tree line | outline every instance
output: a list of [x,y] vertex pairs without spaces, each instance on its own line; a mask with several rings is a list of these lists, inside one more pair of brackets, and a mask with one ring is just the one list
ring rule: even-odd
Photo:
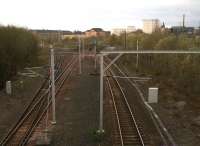
[[[191,96],[196,98],[200,93],[199,82],[200,84],[200,66],[199,68],[200,60],[200,55],[196,54],[189,54],[185,55],[181,54],[140,54],[139,57],[139,64],[137,69],[136,66],[136,55],[125,55],[120,61],[120,63],[139,74],[151,75],[158,83],[168,85],[176,90],[180,93],[184,93],[186,95]],[[146,49],[155,50],[200,50],[200,36],[184,34],[162,33],[145,34],[140,32],[139,33],[135,33],[127,34],[126,39],[123,33],[121,36],[114,36],[116,35],[111,36],[106,39],[107,43],[111,46],[120,47],[123,49],[132,49],[136,50],[137,42],[138,40],[139,44],[139,50],[148,50]],[[126,48],[124,44],[126,41]]]
[[0,77],[0,87],[1,89],[4,85],[6,80],[10,80],[12,77],[16,75],[19,70],[27,66],[33,66],[37,64],[38,62],[38,53],[39,49],[38,44],[38,40],[36,36],[26,29],[22,28],[18,28],[13,26],[0,26]]
[[[199,65],[200,61],[200,55],[196,54],[186,55],[180,54],[182,55],[172,54],[169,55],[165,54],[156,54],[152,55],[148,54],[139,54],[139,64],[137,69],[136,66],[136,55],[126,55],[120,59],[120,63],[126,66],[131,70],[137,73],[141,74],[145,74],[153,76],[158,82],[162,82],[161,84],[167,84],[176,88],[177,91],[184,92],[191,96],[191,92],[195,96],[200,94],[199,86],[200,80],[200,69]],[[148,50],[146,49],[155,50],[200,50],[200,36],[183,33],[181,34],[176,34],[168,32],[156,32],[152,34],[147,34],[137,31],[137,32],[126,34],[122,34],[119,36],[113,35],[105,37],[84,38],[85,42],[85,49],[92,51],[94,51],[94,46],[97,45],[97,52],[109,46],[115,47],[120,49],[136,50],[137,40],[139,45],[139,50]],[[62,41],[65,47],[76,48],[78,47],[78,38],[68,38]]]

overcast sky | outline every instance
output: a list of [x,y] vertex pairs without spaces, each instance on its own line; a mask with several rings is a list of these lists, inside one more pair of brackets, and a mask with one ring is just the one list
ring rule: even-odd
[[101,27],[107,30],[118,27],[134,26],[142,28],[142,19],[148,19],[157,18],[165,22],[167,26],[178,25],[181,23],[183,14],[186,14],[186,26],[200,26],[200,0],[0,0],[0,24],[6,25],[9,24],[26,27],[33,29],[55,29],[78,30],[84,30],[88,29],[92,27]]

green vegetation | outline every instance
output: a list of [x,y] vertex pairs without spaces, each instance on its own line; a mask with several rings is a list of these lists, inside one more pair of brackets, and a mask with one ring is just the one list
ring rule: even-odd
[[[184,96],[181,96],[184,101],[184,97],[190,96],[195,98],[200,95],[199,85],[200,81],[200,66],[199,68],[200,60],[200,55],[196,54],[185,55],[181,54],[177,55],[178,54],[168,54],[164,55],[158,54],[146,54],[139,55],[139,66],[136,70],[136,55],[125,55],[119,62],[129,68],[133,72],[140,74],[144,74],[152,76],[154,80],[153,85],[158,84],[158,86],[168,86],[169,90],[173,92],[173,88],[178,94],[184,94]],[[171,33],[154,33],[150,35],[141,33],[133,33],[127,35],[127,49],[132,49],[136,50],[137,40],[139,41],[139,49],[144,50],[148,49],[155,50],[196,50],[200,49],[200,36],[187,35],[185,34],[175,35]],[[121,41],[122,49],[124,45],[124,38],[123,34],[120,36],[111,36],[107,41],[108,44],[118,47]]]
[[[111,39],[108,37],[96,37],[98,38],[94,37],[91,37],[87,38],[81,38],[81,42],[82,44],[84,39],[84,45],[85,49],[89,50],[90,51],[94,50],[95,44],[97,48],[97,51],[105,47],[106,45],[107,39]],[[60,44],[60,46],[57,45],[56,47],[62,47],[67,48],[78,49],[78,44],[79,42],[78,37],[74,37],[70,38],[66,38],[63,40],[62,41]]]
[[71,48],[76,49],[78,46],[78,38],[73,37],[71,38],[66,38],[61,41],[59,45],[56,46],[58,47]]
[[0,29],[0,77],[1,75],[0,82],[0,87],[1,89],[4,85],[6,80],[7,80],[16,75],[17,71],[27,66],[33,66],[37,64],[38,62],[38,50],[39,52],[38,42],[37,38],[30,32],[28,30],[11,26],[6,26],[8,27],[1,26]]
[[104,131],[102,132],[98,130],[92,130],[91,135],[90,133],[92,141],[96,143],[101,143],[105,138],[105,132]]

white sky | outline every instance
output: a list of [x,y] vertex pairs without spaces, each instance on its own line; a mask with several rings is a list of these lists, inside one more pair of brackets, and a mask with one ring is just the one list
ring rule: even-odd
[[78,30],[84,30],[88,29],[92,27],[101,27],[108,30],[112,28],[119,27],[125,27],[129,25],[140,27],[142,26],[142,19],[154,18],[158,18],[163,21],[169,26],[174,25],[179,25],[182,19],[181,17],[185,12],[186,16],[186,25],[196,26],[200,24],[200,1],[198,0],[131,0],[0,0],[0,24],[6,25],[9,24],[26,27],[34,29],[55,29]]

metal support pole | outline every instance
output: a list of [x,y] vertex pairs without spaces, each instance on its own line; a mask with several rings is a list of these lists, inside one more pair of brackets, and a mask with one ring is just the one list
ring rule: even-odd
[[[45,139],[47,139],[48,135],[48,126],[49,112],[49,107],[47,110],[46,118],[46,122],[45,125],[46,123],[45,127],[46,125],[45,130]],[[50,100],[49,102],[51,94],[50,93],[51,86],[51,82],[49,79],[49,89],[46,90],[49,90],[48,95],[47,101],[47,105],[49,105]]]
[[[138,68],[139,58],[139,54],[137,53],[136,66],[136,71]],[[137,52],[139,49],[139,43],[137,39]]]
[[51,79],[52,89],[51,87],[52,91],[51,89],[52,93],[52,117],[53,115],[52,120],[52,124],[56,124],[56,115],[55,111],[56,113],[55,108],[55,70],[54,55],[54,49],[51,49]]
[[124,34],[124,38],[125,36],[124,41],[124,48],[126,51],[127,47],[127,33],[125,29]]
[[84,59],[85,57],[85,40],[83,38],[82,43],[82,48],[83,50],[82,51],[82,55]]
[[82,68],[81,64],[82,66],[81,61],[81,41],[80,36],[78,37],[79,41],[79,47],[78,45],[79,51],[79,74],[83,73],[82,72]]
[[118,55],[105,67],[104,72],[105,72],[119,59],[123,54],[122,53]]
[[101,55],[100,58],[100,116],[99,121],[100,119],[99,124],[99,128],[100,132],[103,132],[103,82],[104,72],[103,61],[103,57],[105,56]]
[[96,55],[97,43],[95,39],[95,47],[94,48],[95,54],[94,67],[96,71],[97,65],[97,56]]

